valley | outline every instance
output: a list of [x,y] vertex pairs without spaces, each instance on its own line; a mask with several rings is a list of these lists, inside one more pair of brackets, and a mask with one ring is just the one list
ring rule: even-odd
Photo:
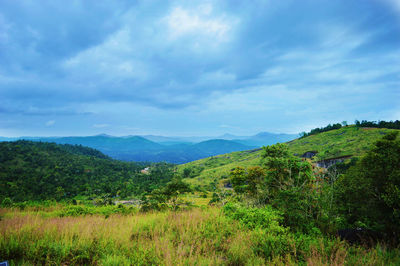
[[[206,140],[196,144],[198,148],[214,153],[226,149],[227,153],[178,165],[166,163],[117,161],[98,150],[80,145],[58,144],[51,142],[20,140],[0,142],[0,233],[0,256],[17,265],[46,264],[101,265],[194,265],[200,263],[208,265],[333,264],[343,265],[352,264],[382,265],[399,263],[397,204],[399,199],[389,188],[398,186],[398,168],[400,149],[399,130],[383,128],[363,128],[354,124],[295,139],[290,141],[242,151],[230,152],[232,142],[225,140]],[[104,147],[117,140],[110,140],[108,135],[78,140],[92,145],[104,137]],[[340,235],[338,229],[351,233],[361,224],[360,232],[350,237]],[[159,147],[146,139],[142,148]],[[383,201],[375,195],[377,189],[389,199]],[[321,169],[322,162],[335,162]],[[131,143],[142,139],[132,136]],[[63,139],[74,143],[77,139]],[[362,208],[366,201],[368,209]]]

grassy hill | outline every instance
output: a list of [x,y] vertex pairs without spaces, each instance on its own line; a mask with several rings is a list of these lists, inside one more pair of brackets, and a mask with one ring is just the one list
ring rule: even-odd
[[[291,152],[299,156],[308,151],[318,151],[317,156],[313,157],[313,161],[324,160],[344,156],[359,157],[366,153],[371,145],[377,140],[387,133],[395,129],[375,128],[362,128],[354,126],[341,127],[342,128],[321,133],[303,138],[296,139],[287,143]],[[207,185],[219,182],[219,180],[227,177],[231,169],[237,166],[246,167],[260,165],[261,148],[252,150],[229,153],[211,157],[199,160],[178,166],[177,171],[183,175],[189,183],[196,185]]]

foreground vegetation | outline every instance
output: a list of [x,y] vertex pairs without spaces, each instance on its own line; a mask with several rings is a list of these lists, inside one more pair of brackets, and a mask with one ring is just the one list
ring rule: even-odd
[[279,215],[269,212],[270,221],[253,219],[240,215],[240,211],[229,209],[222,210],[216,207],[206,207],[183,211],[172,211],[105,215],[83,215],[62,217],[58,216],[59,207],[43,209],[40,215],[35,210],[1,209],[0,234],[0,258],[9,260],[12,264],[27,265],[59,265],[63,264],[122,265],[244,265],[299,264],[322,265],[326,264],[343,265],[387,265],[400,263],[400,252],[380,245],[370,248],[359,246],[351,246],[337,238],[318,235],[293,234],[279,224]]

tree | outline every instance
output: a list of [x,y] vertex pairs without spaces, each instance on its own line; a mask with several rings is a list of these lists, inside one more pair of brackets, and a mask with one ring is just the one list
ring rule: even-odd
[[341,178],[338,181],[337,202],[340,208],[340,211],[350,225],[367,227],[367,228],[384,232],[394,238],[400,237],[400,140],[397,138],[398,132],[391,132],[375,143],[374,147],[353,167]]
[[276,193],[294,186],[299,187],[303,187],[309,185],[313,181],[312,170],[310,163],[290,154],[286,144],[277,144],[266,147],[263,147],[263,153],[261,156],[263,160],[263,164],[267,171],[267,180],[268,186],[271,190],[271,193]]
[[190,177],[190,176],[192,172],[192,168],[188,167],[187,167],[183,169],[183,177],[186,178]]
[[313,220],[314,214],[317,210],[317,206],[314,202],[316,192],[313,186],[315,179],[312,173],[312,168],[310,163],[295,156],[290,153],[286,144],[277,144],[266,147],[263,147],[263,153],[261,156],[263,160],[263,164],[266,170],[266,186],[268,189],[268,202],[284,213],[285,225],[289,226],[293,229],[304,231],[310,231],[314,225]]
[[246,170],[242,167],[237,167],[231,170],[230,175],[230,180],[232,184],[233,188],[236,193],[241,195],[244,194],[250,199],[254,201],[252,202],[257,205],[261,203],[261,204],[265,204],[265,198],[261,195],[265,195],[266,189],[265,187],[266,183],[265,177],[265,172],[263,168],[259,166],[250,167]]
[[237,167],[233,169],[232,169],[230,173],[230,178],[233,188],[235,192],[240,194],[246,192],[247,190],[247,176],[243,167]]
[[160,189],[156,189],[152,191],[148,198],[144,197],[142,199],[143,202],[141,210],[146,211],[153,209],[158,210],[167,207],[168,202],[172,208],[176,210],[180,205],[184,203],[184,202],[178,200],[179,195],[192,191],[190,187],[187,183],[183,182],[181,178],[175,178],[167,184],[164,188]]
[[240,198],[248,201],[242,201],[254,206],[262,207],[266,205],[271,205],[283,212],[285,226],[290,226],[293,230],[309,231],[313,226],[313,221],[314,209],[312,208],[315,192],[314,185],[314,179],[310,163],[290,154],[287,145],[283,144],[278,144],[265,147],[263,147],[262,160],[263,167],[251,167],[246,170],[242,167],[237,167],[231,170],[230,177],[234,190]]

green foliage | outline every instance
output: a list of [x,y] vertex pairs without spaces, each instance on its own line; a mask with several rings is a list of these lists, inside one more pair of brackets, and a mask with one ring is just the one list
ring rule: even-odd
[[282,212],[284,219],[283,224],[294,230],[308,232],[315,227],[314,219],[315,215],[318,210],[315,201],[317,196],[314,187],[315,180],[310,163],[290,154],[287,145],[283,144],[277,144],[263,148],[262,157],[264,168],[258,167],[250,167],[247,172],[243,167],[234,168],[231,172],[230,179],[235,192],[238,194],[239,198],[244,198],[248,204],[261,207],[265,206],[266,204],[271,205]]
[[65,200],[81,195],[88,197],[96,197],[103,194],[125,197],[147,193],[169,182],[173,176],[173,165],[162,163],[150,165],[150,174],[143,174],[139,171],[149,164],[123,162],[112,160],[95,150],[83,146],[61,145],[51,143],[22,141],[0,143],[0,200],[6,196],[17,202],[29,200],[44,200],[48,199]]
[[357,119],[354,124],[358,127],[378,128],[396,129],[400,129],[400,120],[392,121],[386,122],[388,121],[381,121],[375,122],[377,121],[372,121],[362,120],[360,123]]
[[313,187],[315,180],[310,163],[290,154],[288,147],[284,144],[277,144],[262,148],[264,152],[262,156],[267,173],[265,187],[268,192],[267,199],[270,204],[283,212],[285,219],[285,225],[295,230],[306,232],[310,231],[313,227],[313,218],[316,210],[313,207],[313,201],[315,197],[315,191]]
[[143,197],[142,201],[141,211],[145,212],[151,210],[162,210],[170,207],[175,210],[179,208],[182,205],[187,205],[187,203],[179,199],[179,196],[187,192],[191,192],[192,190],[188,184],[184,182],[180,178],[176,178],[166,184],[166,186],[162,188],[153,190],[149,197]]
[[389,133],[394,130],[382,128],[358,128],[354,126],[349,126],[334,130],[333,130],[302,138],[296,140],[288,143],[290,152],[299,155],[299,156],[308,151],[317,151],[318,153],[314,160],[321,160],[351,155],[354,157],[358,157],[362,156],[368,152],[370,146],[378,140],[384,135]]
[[228,203],[223,207],[223,211],[225,215],[239,221],[243,224],[249,228],[254,229],[264,229],[271,233],[283,233],[287,230],[279,224],[284,220],[281,213],[271,207],[267,205],[262,208],[251,208],[243,207],[237,204]]
[[337,196],[337,203],[340,207],[340,211],[344,216],[349,224],[357,226],[362,226],[385,232],[392,237],[400,237],[400,140],[397,138],[398,132],[392,132],[376,142],[375,146],[353,167],[339,180]]
[[127,207],[123,205],[116,205],[100,206],[78,205],[67,205],[62,209],[58,211],[56,211],[56,215],[60,217],[70,216],[74,216],[97,215],[103,215],[107,217],[113,214],[130,214],[135,213],[139,210],[133,206]]
[[182,179],[177,178],[175,179],[174,179],[166,185],[163,189],[164,196],[165,194],[167,198],[168,199],[173,198],[178,196],[181,194],[192,191],[190,187],[187,183],[183,182]]
[[12,200],[8,197],[4,198],[1,204],[2,207],[11,207],[13,204]]
[[[0,241],[0,258],[10,261],[11,265],[156,265],[368,265],[399,265],[400,252],[397,248],[389,249],[381,245],[368,249],[356,246],[349,246],[345,242],[315,234],[291,233],[279,224],[282,218],[279,212],[269,207],[257,209],[228,204],[222,214],[218,208],[193,209],[189,211],[175,212],[152,212],[144,214],[130,213],[126,215],[111,215],[107,216],[106,212],[92,214],[92,208],[64,207],[74,218],[65,217],[43,216],[34,211],[20,213],[11,209],[1,210],[5,217],[0,222],[0,230],[2,234]],[[112,208],[118,210],[118,206],[92,207],[98,211]]]
[[247,180],[245,170],[243,167],[237,167],[233,169],[232,169],[230,173],[230,179],[233,187],[236,193],[244,193],[247,189],[248,185],[247,184]]
[[300,187],[305,188],[309,187],[313,180],[311,165],[310,163],[290,154],[287,145],[283,144],[277,144],[266,147],[263,147],[263,153],[262,155],[264,166],[267,170],[267,185],[273,195],[282,191],[295,187]]

